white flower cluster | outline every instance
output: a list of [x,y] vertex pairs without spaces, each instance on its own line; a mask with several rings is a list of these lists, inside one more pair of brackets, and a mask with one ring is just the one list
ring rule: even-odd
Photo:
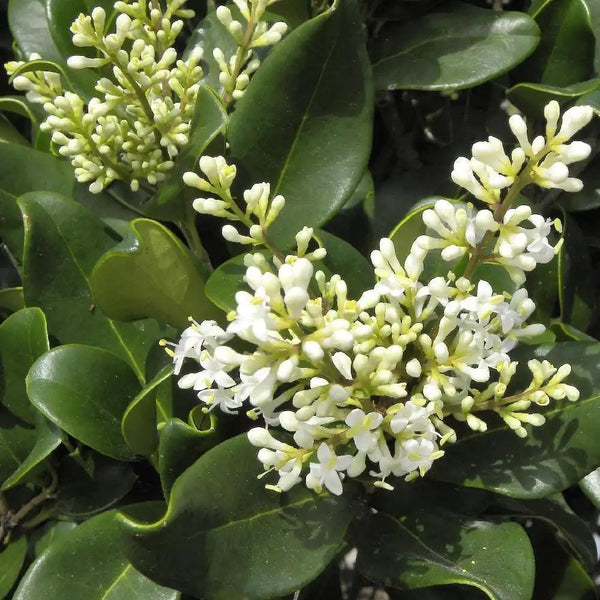
[[[187,19],[194,17],[194,11],[183,8],[187,0],[168,0],[163,4],[150,0],[119,0],[114,3],[115,19],[110,18],[102,7],[97,7],[88,15],[80,14],[71,27],[74,46],[94,49],[96,57],[72,56],[67,61],[71,69],[111,68],[112,77],[101,77],[94,89],[99,94],[88,101],[71,91],[64,91],[59,74],[32,70],[18,75],[13,82],[16,89],[27,91],[29,101],[43,104],[47,117],[41,128],[52,133],[52,139],[60,154],[72,161],[77,181],[89,184],[90,191],[98,193],[115,180],[125,180],[134,191],[146,183],[153,187],[163,181],[182,148],[189,142],[197,95],[204,73],[199,63],[203,56],[203,47],[197,46],[182,60],[173,46]],[[240,97],[260,62],[253,49],[278,43],[288,27],[284,23],[266,24],[261,18],[272,0],[237,0],[237,6],[247,23],[245,27],[233,19],[230,9],[220,6],[216,15],[239,44],[237,53],[227,62],[221,49],[215,49],[214,56],[219,66],[225,104]],[[26,63],[14,61],[5,66],[11,76]],[[39,55],[32,55],[31,60],[39,59]]]
[[[52,133],[52,141],[58,146],[60,154],[72,160],[78,182],[90,182],[90,191],[99,192],[116,178],[129,181],[132,189],[137,190],[142,179],[153,185],[163,180],[182,147],[188,143],[195,102],[203,72],[198,63],[202,56],[202,48],[193,50],[186,60],[179,59],[173,45],[185,22],[175,17],[190,18],[195,12],[181,8],[186,0],[168,0],[164,11],[157,2],[148,4],[147,0],[115,1],[115,32],[107,33],[110,23],[104,8],[96,7],[89,16],[80,14],[71,27],[74,45],[94,49],[99,57],[74,56],[69,58],[68,66],[73,69],[112,67],[112,78],[100,77],[95,89],[100,95],[87,101],[72,92],[60,92],[57,88],[46,94],[39,86],[40,73],[28,73],[16,79],[15,84],[20,90],[29,88],[22,77],[30,82],[29,100],[43,102],[47,117],[41,128]],[[9,74],[19,67],[20,63],[8,63]],[[41,74],[46,80],[49,74]]]
[[486,244],[484,262],[499,264],[503,266],[517,285],[522,285],[525,280],[525,273],[534,270],[537,264],[550,262],[560,247],[560,242],[554,247],[547,241],[553,226],[560,231],[561,227],[560,220],[553,221],[537,214],[533,214],[529,206],[523,205],[508,209],[498,222],[493,212],[487,209],[477,211],[470,203],[464,207],[446,200],[438,200],[431,209],[424,210],[423,219],[429,231],[427,235],[420,236],[416,241],[417,245],[425,250],[440,249],[442,258],[447,261],[453,261],[466,255],[470,256],[481,247],[483,241],[490,242],[492,238],[485,238],[493,233],[493,243]]
[[581,180],[569,177],[568,165],[586,159],[590,154],[591,148],[587,143],[580,141],[569,142],[573,136],[590,122],[594,114],[593,108],[589,106],[575,106],[567,110],[563,116],[559,130],[560,107],[556,101],[552,101],[545,107],[546,127],[546,136],[537,136],[530,143],[526,122],[519,114],[512,115],[509,120],[509,125],[519,144],[508,157],[500,140],[492,136],[485,141],[475,143],[472,148],[472,158],[460,157],[455,161],[451,176],[454,182],[466,189],[478,199],[493,206],[500,203],[502,190],[510,187],[514,196],[527,184],[532,183],[544,188],[556,188],[571,192],[579,191],[582,187]]
[[[226,412],[236,412],[246,405],[250,418],[263,418],[266,427],[254,427],[248,435],[267,474],[274,471],[279,479],[268,488],[283,492],[302,481],[312,490],[342,494],[344,477],[357,477],[367,471],[377,486],[391,488],[386,479],[393,475],[409,480],[424,474],[444,453],[443,444],[457,440],[449,418],[464,422],[475,432],[488,428],[482,413],[496,413],[519,437],[527,435],[526,425],[541,426],[545,418],[534,409],[548,405],[551,399],[578,400],[578,390],[563,381],[571,373],[569,364],[555,368],[546,361],[529,360],[531,383],[521,392],[513,380],[518,365],[509,355],[520,339],[541,335],[545,326],[527,322],[536,307],[524,287],[512,292],[494,290],[490,282],[468,278],[482,262],[501,263],[520,284],[525,272],[550,259],[555,251],[547,241],[551,223],[524,206],[477,210],[441,199],[422,215],[429,232],[415,240],[406,259],[399,261],[392,240],[384,238],[371,256],[376,283],[357,300],[348,297],[346,282],[337,274],[328,278],[316,263],[326,252],[320,248],[307,254],[314,231],[305,227],[297,236],[298,251],[284,256],[269,244],[267,229],[285,202],[280,195],[271,200],[268,184],[257,184],[244,193],[245,209],[240,208],[229,192],[236,170],[222,158],[203,157],[200,167],[207,179],[188,172],[185,182],[220,198],[199,198],[193,205],[200,212],[238,221],[250,229],[246,237],[227,224],[222,232],[227,239],[255,246],[266,245],[272,252],[247,254],[245,280],[250,290],[236,292],[236,309],[227,316],[229,323],[224,329],[214,321],[193,322],[177,344],[170,344],[177,376],[188,358],[186,373],[179,379],[179,387],[194,390],[207,411],[218,407]],[[444,259],[469,258],[464,272],[424,278],[425,262],[429,253],[440,250]],[[536,172],[539,151],[523,164],[517,179]]]
[[277,22],[271,25],[262,19],[267,8],[278,0],[233,0],[246,24],[235,19],[230,9],[225,6],[219,6],[215,12],[218,19],[234,39],[238,47],[234,55],[226,57],[222,49],[216,47],[213,51],[213,56],[220,70],[219,79],[223,89],[223,98],[226,104],[238,99],[243,95],[252,75],[260,65],[260,59],[254,49],[276,45],[287,31],[287,24],[283,22]]

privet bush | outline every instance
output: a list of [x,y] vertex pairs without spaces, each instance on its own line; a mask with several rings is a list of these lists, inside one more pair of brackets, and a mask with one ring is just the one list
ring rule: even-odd
[[595,508],[600,506],[600,349],[597,310],[599,77],[596,44],[600,10],[597,0],[474,2],[423,0],[236,0],[231,4],[177,0],[10,0],[7,13],[16,55],[5,67],[16,93],[0,100],[0,228],[4,280],[0,295],[0,365],[0,599],[263,600],[417,599],[578,600],[595,598]]

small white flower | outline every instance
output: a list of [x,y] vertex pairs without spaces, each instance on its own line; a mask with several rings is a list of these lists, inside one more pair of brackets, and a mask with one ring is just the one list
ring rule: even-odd
[[376,431],[383,420],[383,416],[379,413],[373,412],[367,414],[362,410],[357,408],[352,410],[345,419],[346,424],[351,428],[345,433],[352,438],[357,449],[361,452],[368,453],[377,443],[380,433]]
[[310,463],[310,471],[306,477],[306,485],[309,489],[313,489],[318,493],[322,492],[323,486],[335,495],[341,495],[343,490],[342,483],[342,479],[344,475],[342,472],[348,469],[352,461],[352,457],[346,455],[338,457],[332,449],[326,443],[321,443],[317,451],[317,456],[319,463]]

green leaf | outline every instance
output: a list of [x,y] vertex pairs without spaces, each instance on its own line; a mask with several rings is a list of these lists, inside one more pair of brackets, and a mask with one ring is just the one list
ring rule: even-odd
[[272,193],[285,195],[286,205],[279,217],[270,229],[271,238],[282,247],[293,243],[293,236],[303,225],[312,226],[321,224],[341,208],[355,190],[367,164],[371,146],[373,95],[369,67],[364,45],[361,23],[354,0],[344,0],[320,15],[302,24],[273,49],[254,77],[232,116],[228,131],[231,153],[248,183],[270,181]]
[[0,111],[8,112],[19,115],[28,119],[33,123],[37,125],[37,121],[36,117],[33,113],[29,104],[22,96],[4,96],[0,98]]
[[138,381],[128,364],[117,356],[103,349],[74,344],[55,348],[40,358],[32,367],[27,378],[27,392],[32,403],[49,419],[77,439],[101,453],[119,459],[128,460],[134,457],[122,435],[120,424],[126,408],[139,391]]
[[596,508],[600,508],[600,466],[582,478],[578,485],[581,489]]
[[583,235],[574,218],[565,214],[562,220],[564,231],[563,235],[564,241],[558,256],[558,292],[560,308],[560,318],[564,323],[584,331],[588,328],[593,319],[597,306],[598,289],[594,277],[594,267],[589,249],[583,240]]
[[28,480],[36,471],[36,469],[61,443],[60,431],[42,415],[38,414],[36,419],[35,442],[29,453],[24,459],[16,470],[6,479],[2,485],[2,491],[7,490]]
[[594,61],[595,41],[589,13],[584,0],[544,0],[530,10],[542,33],[541,41],[534,54],[518,69],[518,77],[522,80],[562,87],[573,85],[588,79],[594,74]]
[[15,287],[13,288],[5,288],[0,291],[0,310],[6,313],[13,313],[25,308],[23,293],[23,287]]
[[92,473],[88,473],[78,461],[76,456],[70,455],[64,458],[61,462],[58,474],[60,483],[57,495],[56,506],[56,514],[63,518],[73,519],[78,521],[87,519],[112,507],[126,496],[132,489],[137,480],[136,476],[130,464],[108,458],[91,452],[87,449],[85,458],[91,462]]
[[76,523],[71,521],[48,521],[41,526],[35,529],[31,534],[30,541],[33,548],[33,554],[35,558],[39,557],[42,553],[54,543],[72,531],[76,527]]
[[536,578],[535,589],[532,600],[596,600],[597,596],[594,583],[580,562],[566,552],[555,536],[549,532],[538,527],[528,528],[528,533],[534,549],[536,566]]
[[160,587],[136,571],[122,553],[118,530],[115,521],[115,511],[110,511],[97,516],[80,525],[66,536],[56,541],[32,564],[23,578],[12,600],[47,600],[51,598],[75,598],[84,600],[175,600],[180,597],[177,592]]
[[0,326],[0,366],[2,377],[2,388],[0,392],[0,403],[21,419],[29,423],[34,423],[37,412],[28,399],[25,386],[25,378],[29,369],[36,359],[49,350],[45,316],[39,308],[25,308],[7,318]]
[[11,32],[19,48],[27,58],[33,53],[37,53],[47,60],[60,60],[61,56],[49,32],[44,0],[10,0],[8,8],[8,21]]
[[570,325],[563,322],[558,319],[552,319],[550,322],[550,330],[555,336],[557,341],[586,341],[590,342],[599,340],[581,331]]
[[571,102],[586,94],[591,93],[600,86],[600,79],[591,79],[591,80],[573,84],[573,85],[562,87],[530,83],[520,83],[514,86],[507,91],[508,99],[523,112],[530,117],[539,119],[543,118],[543,109],[552,100],[557,101],[560,105]]
[[172,490],[166,515],[156,523],[143,524],[121,514],[120,519],[125,534],[126,554],[135,566],[155,581],[207,600],[261,600],[281,596],[301,588],[316,577],[340,550],[346,529],[354,511],[348,493],[336,500],[325,494],[317,495],[299,485],[284,496],[268,491],[256,477],[260,470],[255,451],[243,434],[218,445],[203,456],[178,478]]
[[130,223],[130,235],[118,246],[112,249],[100,258],[91,275],[91,286],[96,303],[107,316],[121,320],[129,320],[147,317],[152,317],[181,329],[187,327],[189,315],[199,319],[213,318],[218,312],[205,296],[203,277],[190,251],[172,232],[158,222],[145,219],[138,219]]
[[360,539],[357,568],[364,575],[375,582],[398,588],[417,589],[436,585],[453,584],[469,585],[480,589],[492,600],[530,600],[533,591],[534,573],[534,556],[526,534],[517,523],[494,523],[470,518],[440,510],[434,513],[418,510],[399,519],[383,512],[370,516]]
[[190,190],[183,182],[183,174],[188,171],[196,171],[198,167],[198,161],[209,145],[221,132],[227,120],[227,116],[221,101],[210,88],[203,86],[199,89],[195,107],[194,116],[191,123],[190,140],[177,158],[174,168],[168,172],[165,180],[161,184],[157,197],[144,207],[146,214],[154,218],[165,219],[176,221],[183,219],[186,212],[186,207],[191,205],[182,197],[188,190],[197,196],[197,191]]
[[21,145],[28,147],[30,144],[19,132],[9,120],[4,115],[0,115],[0,143],[9,143]]
[[432,13],[418,19],[411,19],[403,23],[392,23],[382,31],[375,43],[373,54],[373,66],[375,85],[379,89],[455,90],[469,88],[499,76],[517,65],[533,52],[539,41],[539,30],[531,18],[524,14],[515,12],[499,12],[477,8],[463,3],[454,2],[444,6],[444,12]]
[[529,359],[547,360],[556,366],[568,363],[574,369],[566,381],[579,389],[581,396],[577,402],[553,401],[547,409],[540,411],[546,418],[545,424],[539,427],[527,427],[528,435],[525,439],[518,438],[505,424],[492,423],[486,432],[463,432],[456,443],[445,447],[446,454],[432,470],[430,476],[440,480],[473,487],[489,489],[512,497],[529,499],[542,498],[571,486],[600,465],[600,447],[597,442],[597,423],[600,416],[600,344],[587,342],[566,342],[536,347],[520,347],[513,353],[512,360],[519,360],[522,373],[527,374],[526,363]]
[[246,269],[243,255],[239,255],[230,259],[215,269],[206,282],[205,291],[207,297],[218,307],[227,312],[236,309],[237,305],[235,299],[235,294],[239,291],[248,290],[248,286],[243,279]]
[[36,429],[32,426],[18,419],[4,410],[0,410],[0,486],[19,468],[27,458],[36,442]]
[[178,419],[171,419],[165,423],[160,432],[160,438],[158,456],[158,470],[160,475],[162,488],[166,498],[168,499],[171,489],[177,478],[203,454],[220,441],[219,436],[215,435],[214,416],[210,413],[211,427],[200,430],[185,423]]
[[148,456],[154,451],[158,444],[156,400],[157,390],[161,383],[170,378],[173,372],[173,367],[169,365],[163,368],[152,381],[147,384],[128,406],[123,416],[121,424],[123,436],[127,443],[134,453],[144,456]]
[[314,235],[327,250],[327,257],[315,266],[315,270],[321,268],[321,263],[325,267],[324,271],[333,274],[338,274],[346,281],[350,298],[359,298],[363,291],[370,288],[374,285],[374,271],[370,262],[351,245],[342,239],[322,230],[318,230]]
[[0,236],[17,259],[21,260],[23,248],[23,228],[20,212],[16,203],[17,197],[28,192],[37,191],[55,192],[75,199],[100,217],[113,216],[123,218],[131,218],[131,212],[117,205],[110,197],[104,194],[98,195],[91,194],[86,187],[76,183],[72,168],[68,162],[31,148],[10,144],[0,144]]
[[[350,210],[358,206],[364,205],[366,213],[369,207],[369,204],[374,202],[374,195],[375,195],[373,178],[369,169],[366,169],[357,186],[352,194],[347,201],[343,208],[343,211]],[[373,218],[371,214],[369,218]]]
[[591,573],[597,566],[597,552],[596,545],[592,531],[586,522],[571,511],[562,496],[558,495],[554,497],[540,500],[523,501],[505,497],[496,496],[493,502],[495,508],[501,509],[503,515],[513,515],[523,520],[532,519],[552,528],[556,534],[570,549],[577,558]]
[[73,201],[55,194],[39,192],[24,195],[18,200],[26,223],[23,275],[26,302],[28,306],[36,305],[42,308],[47,318],[49,332],[63,343],[83,343],[112,351],[130,363],[140,380],[144,381],[144,363],[149,348],[162,334],[155,321],[145,321],[133,323],[121,323],[110,320],[94,306],[90,280],[92,269],[99,258],[116,243],[99,219]]
[[24,536],[18,538],[0,551],[0,600],[6,598],[17,580],[25,560],[27,551],[27,538]]

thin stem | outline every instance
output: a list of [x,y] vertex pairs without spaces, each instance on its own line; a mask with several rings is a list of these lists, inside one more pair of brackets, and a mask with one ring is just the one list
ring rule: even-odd
[[[538,160],[535,156],[516,179],[502,203],[496,204],[493,211],[496,222],[501,223],[506,213],[516,199],[518,195],[532,180],[530,170],[532,164],[537,164]],[[468,279],[471,277],[475,270],[488,256],[486,249],[493,236],[493,232],[487,231],[481,241],[477,244],[472,253],[469,261],[462,276]]]
[[50,499],[54,498],[58,485],[58,476],[55,469],[47,462],[48,468],[52,479],[50,485],[42,490],[38,495],[34,497],[21,507],[16,513],[12,513],[8,508],[6,501],[3,495],[1,502],[3,506],[0,516],[0,545],[11,530],[15,528],[32,512],[45,502]]

